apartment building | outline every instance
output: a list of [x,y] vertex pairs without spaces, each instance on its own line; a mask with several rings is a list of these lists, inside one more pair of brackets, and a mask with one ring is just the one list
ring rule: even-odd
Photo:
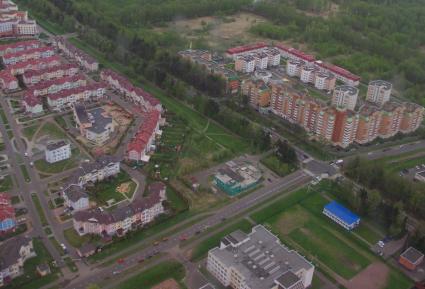
[[35,115],[43,113],[44,109],[43,110],[43,105],[40,97],[35,96],[31,95],[25,95],[22,101],[22,103],[25,109],[25,112],[30,114]]
[[313,55],[307,54],[301,51],[291,47],[289,47],[283,44],[279,43],[275,45],[275,48],[279,50],[282,58],[290,60],[302,61],[302,62],[306,63],[307,66],[311,66],[314,65],[315,60],[315,56]]
[[255,64],[255,68],[258,69],[263,70],[267,68],[268,66],[268,55],[266,52],[260,51],[262,52],[257,52],[252,54],[253,58],[254,56]]
[[392,101],[388,101],[383,105],[382,110],[382,114],[381,121],[378,132],[380,138],[389,138],[395,135],[399,132],[405,108],[397,103]]
[[66,56],[72,59],[78,63],[82,67],[89,72],[93,72],[99,70],[99,64],[96,59],[92,57],[83,51],[76,47],[63,37],[57,36],[54,40],[56,47],[62,51]]
[[330,143],[332,142],[332,138],[335,126],[336,115],[336,111],[335,109],[330,107],[327,107],[321,110],[320,110],[318,114],[317,113],[316,127],[313,132],[312,132],[315,137],[321,141]]
[[45,151],[45,158],[46,162],[51,163],[55,163],[64,160],[69,159],[71,156],[71,149],[70,144],[62,140],[62,141],[53,142],[48,144],[47,145]]
[[15,211],[12,204],[11,199],[9,194],[5,193],[0,193],[0,235],[5,234],[3,233],[8,233],[15,230],[17,224],[16,222]]
[[16,90],[19,89],[19,86],[17,78],[16,78],[7,70],[2,70],[4,71],[0,71],[0,81],[1,89],[2,89],[6,92],[11,92]]
[[21,75],[30,70],[38,70],[50,68],[60,65],[61,63],[59,56],[56,55],[52,55],[54,56],[38,59],[34,59],[22,62],[7,66],[6,69],[8,71],[13,75]]
[[309,66],[305,65],[301,67],[300,78],[301,82],[308,84],[309,83],[314,83],[315,81],[317,70],[318,69],[313,66]]
[[161,118],[160,112],[156,110],[147,112],[145,116],[145,121],[142,123],[137,132],[127,145],[126,157],[130,160],[148,162],[150,158],[150,153],[156,149],[155,144],[157,137],[161,135],[162,131],[160,130]]
[[302,126],[307,132],[312,133],[316,131],[316,130],[319,114],[324,108],[325,105],[314,99],[311,99],[307,101],[306,100],[303,116],[302,122]]
[[286,64],[286,72],[289,76],[294,77],[300,77],[302,68],[305,64],[306,63],[301,60],[293,59],[289,59]]
[[89,196],[88,195],[85,191],[83,186],[82,186],[75,184],[68,184],[62,192],[62,195],[64,199],[64,204],[67,208],[73,212],[77,212],[82,210],[86,210],[90,208]]
[[79,69],[77,65],[73,64],[62,64],[62,65],[50,67],[38,70],[29,70],[24,72],[23,77],[23,81],[26,86],[31,86],[39,83],[42,81],[47,81],[60,78],[73,76],[77,74]]
[[400,126],[400,131],[403,133],[409,133],[414,131],[419,128],[423,120],[424,112],[424,107],[414,103],[409,103],[405,102],[401,105],[404,107],[404,112]]
[[335,89],[336,82],[336,78],[332,73],[326,72],[316,72],[315,75],[314,84],[315,88],[319,89],[320,90],[324,90],[331,91]]
[[264,51],[268,46],[268,44],[264,42],[257,42],[259,43],[250,44],[242,46],[231,48],[226,51],[226,56],[235,60],[240,56],[249,54],[251,53]]
[[392,84],[386,81],[380,80],[374,80],[369,82],[367,93],[366,100],[379,106],[381,106],[388,101],[389,101],[391,94],[392,88]]
[[343,148],[347,147],[355,141],[357,130],[358,128],[359,118],[358,114],[353,111],[344,109],[343,110],[335,109],[335,121],[334,128],[332,136],[332,144]]
[[50,108],[57,111],[61,110],[68,107],[72,107],[75,103],[79,102],[92,101],[97,100],[103,97],[106,91],[106,85],[101,82],[99,83],[94,83],[84,86],[74,88],[47,95],[47,102]]
[[44,81],[30,87],[27,91],[25,95],[38,96],[45,96],[51,94],[57,93],[63,90],[71,89],[86,85],[87,81],[82,74],[77,74],[77,75]]
[[230,287],[236,289],[302,289],[307,288],[311,285],[315,267],[301,255],[295,251],[288,248],[281,244],[279,239],[264,227],[260,224],[252,228],[251,233],[246,234],[239,230],[232,233],[224,237],[220,242],[220,246],[210,250],[208,254],[207,265],[207,269],[225,288]]
[[243,82],[241,88],[242,94],[248,96],[250,105],[256,108],[261,107],[268,107],[270,103],[270,98],[271,92],[269,88],[265,83],[264,81],[260,80],[251,80],[251,79]]
[[11,281],[15,278],[24,274],[24,265],[27,260],[31,258],[36,256],[33,246],[32,240],[30,238],[22,236],[18,236],[7,240],[0,244],[0,287],[7,285]]
[[88,183],[95,183],[103,180],[109,177],[116,176],[120,171],[120,159],[110,156],[105,155],[98,158],[93,162],[87,163],[83,163],[72,176],[69,182],[71,184],[76,184],[80,186],[84,186]]
[[270,106],[271,110],[275,115],[282,116],[283,114],[283,105],[284,97],[287,93],[287,89],[284,85],[276,83],[271,83],[271,87]]
[[359,90],[355,87],[347,85],[343,85],[335,88],[333,93],[332,100],[332,105],[333,105],[339,108],[344,109],[354,110],[356,106]]
[[238,56],[235,61],[235,71],[236,71],[244,73],[253,73],[256,67],[256,58],[252,55],[240,55],[242,56]]
[[162,111],[162,107],[160,101],[154,97],[149,93],[138,87],[133,86],[133,85],[128,79],[121,75],[109,69],[105,69],[101,71],[101,79],[107,83],[110,87],[122,94],[130,100],[136,104],[142,106],[148,110],[154,110]]
[[360,82],[360,77],[343,68],[339,67],[335,65],[319,60],[315,62],[315,66],[322,72],[333,73],[331,74],[335,75],[336,79],[341,81],[345,84],[351,86],[358,86]]
[[52,47],[44,46],[45,47],[41,47],[25,50],[12,53],[7,53],[2,55],[1,58],[3,64],[7,66],[31,60],[36,60],[38,59],[50,57],[54,55],[54,50]]
[[264,50],[265,54],[266,53],[268,58],[268,62],[267,66],[270,67],[274,67],[279,65],[281,60],[281,56],[279,50],[275,48],[270,48],[270,47]]
[[382,120],[382,111],[376,106],[370,103],[367,103],[361,107],[359,113],[359,120],[357,132],[355,141],[360,144],[365,144],[371,142],[376,139],[379,135],[379,131]]
[[98,146],[104,145],[110,138],[115,129],[114,120],[107,113],[102,107],[98,107],[88,110],[86,108],[84,104],[75,103],[73,107],[73,113],[77,128],[79,129],[82,136],[95,145]]
[[153,221],[156,217],[165,212],[163,203],[166,199],[166,185],[160,182],[156,182],[148,186],[148,196],[140,199],[137,199],[128,205],[116,208],[111,211],[100,210],[102,209],[83,210],[76,212],[73,217],[73,228],[81,235],[91,234],[103,236],[115,236],[113,235],[123,236],[128,232],[140,228]]

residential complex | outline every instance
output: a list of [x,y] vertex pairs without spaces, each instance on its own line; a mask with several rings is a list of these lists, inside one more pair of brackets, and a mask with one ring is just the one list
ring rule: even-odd
[[105,155],[100,157],[99,157],[93,162],[83,163],[73,175],[68,183],[73,184],[77,184],[82,187],[88,183],[95,183],[103,180],[107,178],[112,176],[116,176],[120,171],[120,160],[115,157]]
[[366,99],[370,102],[375,104],[379,106],[381,106],[390,100],[391,93],[392,89],[392,84],[386,81],[380,80],[374,80],[370,82],[369,82],[367,94]]
[[145,115],[145,121],[143,121],[136,133],[127,145],[126,157],[130,160],[148,162],[150,158],[150,153],[155,150],[155,140],[163,133],[160,129],[161,120],[161,116],[160,112],[156,110],[149,111]]
[[68,159],[71,157],[71,149],[70,144],[62,140],[63,141],[59,141],[47,144],[45,151],[45,158],[46,162],[51,163],[55,163],[63,160]]
[[226,56],[233,58],[235,61],[237,57],[257,52],[261,52],[269,46],[267,43],[263,42],[259,42],[259,43],[252,44],[231,48],[226,51]]
[[360,218],[349,210],[335,201],[332,201],[332,202],[326,205],[323,209],[323,214],[325,215],[338,224],[347,230],[352,230],[360,224]]
[[166,199],[166,188],[165,184],[156,182],[158,183],[153,183],[148,186],[148,193],[147,197],[137,199],[128,205],[115,208],[110,211],[102,210],[99,208],[91,210],[82,210],[75,213],[73,217],[73,225],[75,230],[81,235],[92,234],[104,236],[111,236],[116,235],[120,236],[124,235],[129,231],[139,228],[153,221],[158,216],[165,212],[163,203]]
[[62,193],[62,195],[64,199],[64,204],[67,208],[73,212],[81,211],[82,210],[86,210],[90,208],[89,197],[87,193],[85,191],[84,186],[81,186],[77,184],[70,184],[65,187],[65,188]]
[[335,146],[346,147],[353,143],[365,144],[379,138],[388,138],[400,133],[409,133],[418,129],[423,119],[424,112],[424,108],[414,103],[398,103],[391,101],[386,102],[381,108],[371,103],[367,102],[360,106],[359,110],[353,110],[356,106],[358,89],[351,86],[341,86],[336,88],[332,97],[332,106],[328,106],[326,103],[290,88],[283,84],[271,83],[270,108],[273,113],[292,123],[298,124],[306,130],[313,138],[330,143]]
[[16,278],[24,273],[24,264],[28,259],[37,256],[33,248],[32,240],[30,238],[22,236],[16,236],[18,237],[11,238],[0,244],[0,287],[6,285],[12,281],[12,279]]
[[37,84],[42,81],[47,81],[60,78],[73,76],[77,74],[79,69],[77,65],[73,64],[61,64],[61,65],[38,70],[27,70],[23,75],[23,81],[26,86],[31,86]]
[[17,63],[25,62],[31,60],[36,60],[50,57],[54,55],[54,49],[51,47],[45,46],[41,46],[43,47],[34,48],[26,50],[10,53],[6,53],[1,56],[1,60],[4,66],[19,64]]
[[236,195],[243,191],[245,191],[256,186],[260,182],[262,175],[261,171],[259,169],[248,163],[244,163],[233,161],[229,161],[223,167],[219,168],[217,172],[214,176],[214,184],[219,188],[231,196]]
[[248,80],[243,82],[241,88],[242,94],[248,96],[249,101],[250,105],[256,108],[259,107],[268,107],[270,103],[271,90],[270,89],[263,80]]
[[97,71],[99,68],[99,64],[96,59],[95,59],[83,51],[76,47],[63,37],[59,36],[55,37],[54,42],[57,48],[61,50],[65,55],[74,60],[82,67],[86,70],[90,72]]
[[36,21],[28,18],[28,11],[19,11],[18,7],[15,3],[10,0],[0,0],[0,38],[23,37],[32,37],[38,35],[39,32],[37,26]]
[[8,233],[15,230],[16,226],[16,222],[15,211],[12,205],[11,199],[8,193],[0,193],[0,235],[6,233]]
[[221,241],[220,246],[209,251],[207,262],[207,269],[223,286],[238,289],[304,289],[311,285],[315,268],[313,265],[297,252],[289,249],[283,245],[277,237],[260,224],[253,228],[251,233],[246,234],[241,231],[236,231],[225,237]]
[[80,104],[76,103],[73,110],[75,122],[78,129],[79,129],[82,136],[95,145],[100,146],[104,144],[109,140],[111,136],[114,131],[115,127],[113,119],[105,112],[103,108],[99,107],[87,110],[84,104]]
[[129,80],[123,76],[109,69],[105,69],[101,71],[101,79],[114,89],[125,96],[134,103],[139,105],[143,107],[148,110],[155,109],[162,112],[162,106],[158,99],[154,97],[149,93],[145,91],[141,88],[133,86]]

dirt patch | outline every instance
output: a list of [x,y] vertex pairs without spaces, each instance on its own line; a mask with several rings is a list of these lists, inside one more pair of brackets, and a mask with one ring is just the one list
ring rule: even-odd
[[379,289],[383,288],[387,285],[387,281],[389,273],[389,269],[384,263],[380,262],[374,262],[367,267],[353,278],[343,285],[348,289],[356,289],[360,288],[365,289]]
[[294,230],[298,228],[302,228],[304,225],[309,219],[309,214],[301,208],[298,206],[296,206],[293,212],[292,210],[284,213],[278,220],[276,224],[278,229],[282,234],[287,235],[291,233]]
[[153,287],[150,289],[180,289],[180,287],[174,279],[168,279]]

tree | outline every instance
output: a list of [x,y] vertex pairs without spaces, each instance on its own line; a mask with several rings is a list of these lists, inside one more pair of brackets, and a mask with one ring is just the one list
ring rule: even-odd
[[297,161],[297,156],[295,151],[288,143],[284,141],[279,140],[276,144],[276,155],[280,161],[286,163],[291,164],[295,164]]
[[220,111],[220,109],[219,104],[215,101],[211,99],[209,99],[206,103],[204,107],[204,114],[209,117],[213,117],[217,115]]
[[88,289],[100,289],[100,286],[96,284],[90,284],[85,288]]

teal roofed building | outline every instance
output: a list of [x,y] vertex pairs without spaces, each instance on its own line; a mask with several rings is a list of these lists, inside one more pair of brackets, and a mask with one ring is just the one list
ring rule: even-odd
[[242,192],[252,188],[256,186],[260,182],[262,175],[261,171],[256,167],[249,163],[243,162],[238,163],[233,161],[230,161],[225,164],[226,165],[218,170],[214,177],[214,184],[220,189],[229,195],[234,196]]

